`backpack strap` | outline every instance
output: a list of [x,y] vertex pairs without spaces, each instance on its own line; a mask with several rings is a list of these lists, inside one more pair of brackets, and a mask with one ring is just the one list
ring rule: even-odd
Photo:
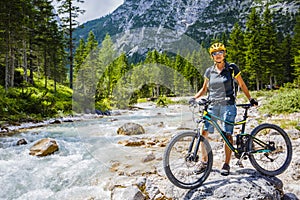
[[234,79],[234,70],[233,65],[235,64],[232,63],[230,64],[229,65],[229,69],[231,73],[232,79]]
[[234,93],[234,97],[238,96],[237,95],[237,91],[238,87],[237,82],[234,77],[235,77],[234,68],[234,67],[238,67],[233,63],[230,63],[228,67],[231,75],[232,81],[232,85]]

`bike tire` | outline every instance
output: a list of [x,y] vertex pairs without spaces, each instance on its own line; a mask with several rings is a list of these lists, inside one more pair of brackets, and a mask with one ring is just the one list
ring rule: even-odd
[[194,141],[193,149],[192,152],[194,152],[195,145],[199,139],[204,146],[206,154],[208,160],[206,169],[203,173],[199,174],[194,173],[197,166],[201,160],[202,153],[200,152],[201,148],[199,147],[197,154],[199,157],[198,162],[188,160],[188,147],[191,143],[192,139],[197,136],[197,132],[181,132],[173,137],[170,141],[166,148],[163,158],[163,165],[165,173],[168,179],[176,186],[180,188],[187,189],[193,189],[201,186],[203,182],[207,179],[211,171],[213,162],[213,156],[210,144],[202,135]]
[[268,144],[274,144],[275,149],[270,152],[260,153],[250,153],[249,158],[252,165],[256,170],[265,175],[270,176],[274,176],[278,175],[282,173],[287,169],[291,162],[292,158],[292,144],[287,134],[283,129],[276,125],[272,124],[261,124],[251,131],[251,136],[249,140],[248,147],[249,152],[257,151],[261,147],[256,143],[254,137]]

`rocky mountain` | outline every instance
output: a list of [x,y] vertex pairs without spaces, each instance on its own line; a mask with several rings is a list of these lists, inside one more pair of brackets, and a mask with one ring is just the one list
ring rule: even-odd
[[274,20],[276,24],[276,28],[283,33],[291,33],[295,22],[295,15],[299,10],[300,2],[295,0],[233,0],[133,0],[125,0],[123,4],[110,14],[101,18],[87,22],[82,27],[77,29],[75,33],[76,38],[86,38],[89,32],[93,31],[100,44],[107,33],[114,37],[120,49],[124,51],[133,52],[139,51],[141,53],[153,48],[160,49],[170,48],[170,45],[175,43],[186,37],[193,40],[197,43],[205,42],[207,45],[213,37],[219,36],[224,32],[230,32],[235,22],[238,22],[244,28],[251,8],[255,7],[263,13],[266,3],[269,2],[269,7],[275,16]]

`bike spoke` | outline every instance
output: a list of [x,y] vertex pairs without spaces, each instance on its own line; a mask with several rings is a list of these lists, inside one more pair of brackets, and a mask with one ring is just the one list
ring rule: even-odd
[[[195,133],[190,132],[185,134],[179,135],[172,140],[165,153],[165,159],[164,163],[166,174],[171,181],[176,185],[183,188],[193,188],[202,184],[202,183],[207,177],[211,169],[211,165],[205,170],[198,173],[197,168],[201,162],[202,158],[202,155],[208,157],[207,152],[203,155],[201,151],[201,147],[199,147],[196,156],[195,153],[199,137],[195,139]],[[209,151],[210,147],[206,146],[206,147],[210,153],[210,159],[212,159],[211,151]],[[210,145],[207,142],[206,145]]]
[[263,173],[270,175],[276,175],[282,173],[287,167],[290,162],[291,158],[291,146],[290,141],[284,131],[278,127],[274,125],[265,124],[265,125],[258,128],[254,131],[254,137],[252,140],[250,148],[252,153],[251,158],[251,162],[255,168]]

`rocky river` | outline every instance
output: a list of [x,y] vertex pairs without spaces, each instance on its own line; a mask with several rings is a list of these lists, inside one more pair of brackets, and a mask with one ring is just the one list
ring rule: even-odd
[[[210,135],[210,142],[213,148],[214,160],[213,170],[204,184],[199,188],[192,190],[184,190],[176,187],[169,182],[164,173],[162,165],[162,155],[169,140],[173,135],[180,131],[195,128],[191,113],[187,105],[170,105],[166,107],[158,107],[153,103],[146,103],[141,105],[136,105],[135,109],[114,111],[111,116],[107,116],[76,121],[68,120],[68,122],[48,124],[29,129],[25,126],[16,133],[11,135],[3,132],[0,141],[0,184],[1,188],[0,199],[6,200],[15,199],[101,199],[123,200],[156,199],[254,199],[298,199],[300,195],[300,132],[293,128],[286,130],[290,136],[293,146],[293,157],[290,167],[282,174],[277,177],[267,177],[260,174],[253,168],[248,160],[243,161],[244,169],[235,165],[237,159],[233,158],[231,162],[231,174],[226,177],[220,175],[220,169],[224,155],[222,142],[217,134]],[[44,138],[50,138],[55,140],[60,149],[49,156],[39,157],[30,155],[30,150],[35,143]],[[118,135],[118,128],[127,123],[135,123],[141,125],[144,133],[136,135]],[[248,127],[253,127],[263,120],[268,123],[274,116],[260,117],[255,107],[250,112]],[[275,116],[294,119],[300,119],[300,113],[295,113],[289,116]],[[25,140],[26,144],[18,145],[19,140]],[[18,127],[10,128],[14,130]]]

